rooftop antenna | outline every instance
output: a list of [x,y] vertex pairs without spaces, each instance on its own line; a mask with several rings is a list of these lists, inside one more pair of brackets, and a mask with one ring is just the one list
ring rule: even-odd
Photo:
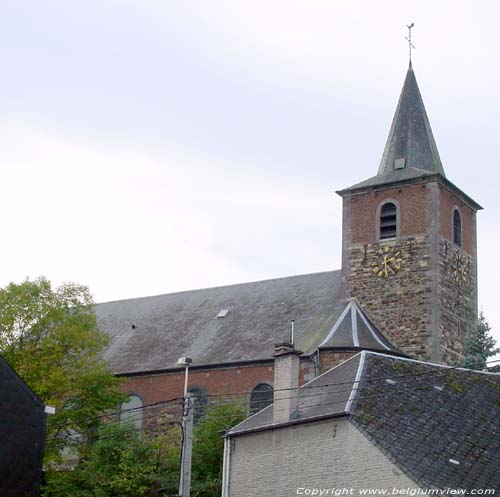
[[408,31],[408,36],[404,38],[408,41],[409,51],[409,66],[411,69],[412,65],[412,49],[416,49],[412,42],[412,33],[411,31],[414,26],[414,25],[413,21],[411,24],[407,25]]

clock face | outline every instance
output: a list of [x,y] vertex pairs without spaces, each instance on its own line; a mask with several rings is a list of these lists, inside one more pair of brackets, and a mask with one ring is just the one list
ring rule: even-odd
[[372,264],[372,272],[376,275],[381,278],[387,279],[391,276],[396,274],[400,270],[402,259],[401,252],[397,247],[386,245],[379,248],[375,256],[375,260]]
[[451,269],[452,275],[456,283],[461,286],[467,282],[469,274],[469,262],[467,256],[456,250],[452,256],[451,265]]

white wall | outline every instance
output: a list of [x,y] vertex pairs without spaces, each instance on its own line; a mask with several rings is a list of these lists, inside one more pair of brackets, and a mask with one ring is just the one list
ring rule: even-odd
[[[406,489],[418,489],[417,485],[404,474],[347,420],[341,419],[293,426],[234,438],[231,447],[230,478],[229,497],[289,497],[297,495],[321,495],[317,493],[307,493],[308,490],[349,489],[350,495],[359,495],[357,490],[361,488]],[[322,496],[339,495],[330,490]]]

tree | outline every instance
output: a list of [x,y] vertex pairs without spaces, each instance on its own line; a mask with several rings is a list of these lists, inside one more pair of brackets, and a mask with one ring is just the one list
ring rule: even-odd
[[495,348],[496,342],[490,333],[491,329],[484,316],[483,312],[481,311],[478,321],[477,326],[470,335],[466,338],[464,346],[464,358],[460,365],[469,368],[479,370],[483,370],[487,368],[488,359],[500,352],[500,348]]
[[108,421],[100,428],[89,452],[80,462],[74,471],[63,473],[52,472],[44,489],[44,496],[49,497],[161,497],[177,495],[180,453],[180,429],[171,429],[160,435],[144,436],[130,425],[122,425]]
[[[104,497],[164,497],[177,495],[178,487],[182,436],[179,423],[171,423],[160,430],[137,430],[131,425],[121,425],[108,421],[98,432],[95,440],[86,456],[82,459],[74,471],[66,473],[52,473],[44,490],[44,497],[89,497],[93,496]],[[246,417],[246,408],[239,402],[232,402],[208,407],[194,431],[191,492],[191,497],[219,497],[221,493],[223,453],[223,443],[222,432],[234,425]]]
[[222,437],[223,433],[246,418],[248,414],[246,405],[240,400],[224,401],[217,405],[209,406],[200,421],[195,427],[193,438],[193,447],[191,497],[220,497],[222,487],[222,474],[224,441]]
[[58,459],[63,448],[76,445],[82,448],[82,441],[87,439],[88,432],[96,427],[100,415],[110,409],[115,409],[124,396],[119,391],[119,380],[108,371],[101,356],[107,341],[107,337],[98,330],[91,295],[86,287],[72,283],[53,289],[49,281],[43,277],[33,281],[27,280],[20,284],[11,283],[0,290],[0,351],[23,379],[42,400],[45,404],[56,407],[56,414],[48,418],[45,458],[49,463]]

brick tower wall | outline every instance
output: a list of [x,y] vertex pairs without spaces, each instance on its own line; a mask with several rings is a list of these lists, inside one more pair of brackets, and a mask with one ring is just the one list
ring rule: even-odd
[[[461,358],[465,333],[475,325],[477,317],[477,285],[475,257],[475,212],[454,193],[435,182],[424,182],[376,191],[372,191],[344,197],[343,260],[343,278],[349,294],[356,298],[374,322],[399,350],[416,358],[435,362],[454,363]],[[377,208],[386,200],[393,200],[398,206],[399,217],[398,236],[396,240],[378,242]],[[375,276],[372,263],[377,261],[377,251],[384,246],[397,247],[401,254],[401,270],[387,279]],[[470,275],[466,284],[457,285],[450,270],[450,254],[457,250],[469,259]],[[463,250],[452,245],[452,211],[456,205],[462,213],[463,233]]]

